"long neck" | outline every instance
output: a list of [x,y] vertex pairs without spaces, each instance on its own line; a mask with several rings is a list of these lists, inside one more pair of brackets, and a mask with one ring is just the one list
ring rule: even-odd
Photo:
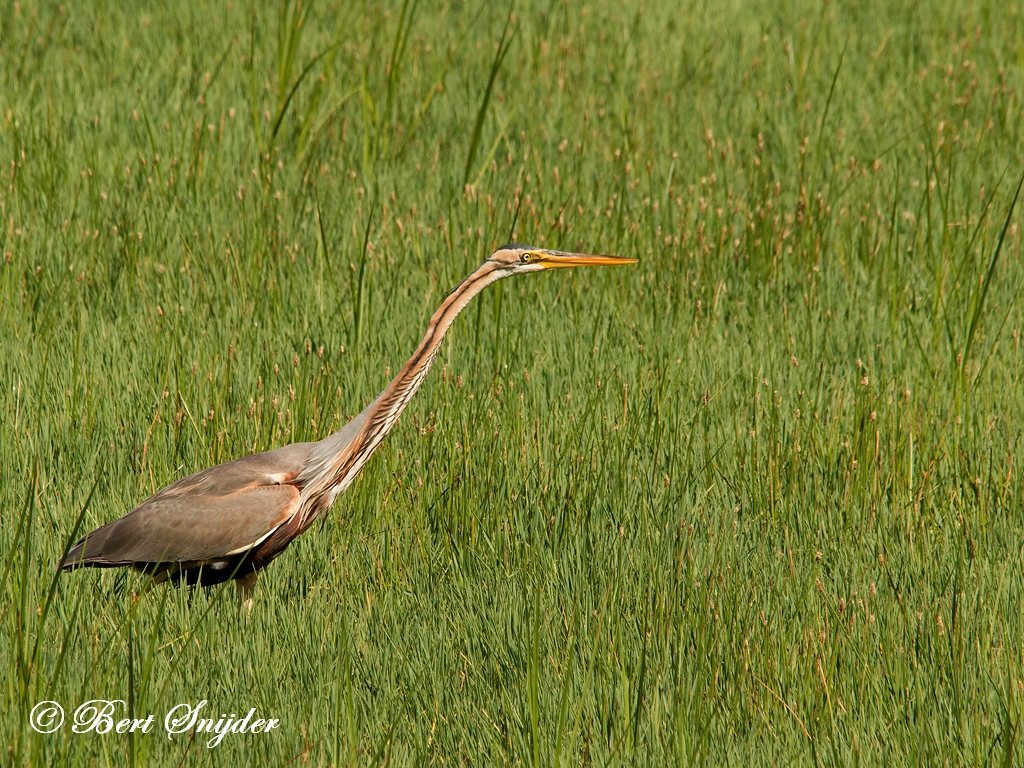
[[[500,265],[487,260],[447,296],[431,318],[421,342],[397,375],[372,403],[348,425],[318,445],[323,447],[320,455],[314,454],[303,473],[305,484],[303,494],[309,501],[310,515],[315,516],[326,511],[336,496],[347,488],[397,421],[430,370],[445,335],[462,309],[483,289],[507,274]],[[349,431],[354,427],[358,428],[354,435]]]

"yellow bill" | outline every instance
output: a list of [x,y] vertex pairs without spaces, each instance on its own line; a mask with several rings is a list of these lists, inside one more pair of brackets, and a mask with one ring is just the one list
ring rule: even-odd
[[530,260],[540,264],[546,268],[565,268],[585,266],[612,266],[636,263],[638,260],[634,258],[608,255],[574,253],[542,249],[537,249],[529,252]]

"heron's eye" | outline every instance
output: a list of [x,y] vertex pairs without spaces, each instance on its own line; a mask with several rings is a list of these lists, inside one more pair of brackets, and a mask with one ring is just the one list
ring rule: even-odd
[[534,258],[534,254],[528,252],[524,252],[521,256],[521,263],[527,263],[531,262]]

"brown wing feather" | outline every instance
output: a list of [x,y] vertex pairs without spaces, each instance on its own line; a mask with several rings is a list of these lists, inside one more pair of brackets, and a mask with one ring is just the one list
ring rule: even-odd
[[171,484],[121,518],[99,528],[82,538],[69,551],[61,564],[64,569],[82,565],[113,566],[150,563],[203,562],[243,551],[257,543],[290,518],[298,510],[300,491],[293,483],[308,458],[310,444],[302,443],[236,460],[201,471]]

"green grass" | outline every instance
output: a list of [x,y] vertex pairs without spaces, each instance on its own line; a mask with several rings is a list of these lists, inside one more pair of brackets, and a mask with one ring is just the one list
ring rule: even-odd
[[[5,765],[702,764],[1019,764],[1024,758],[1024,586],[1021,206],[1010,211],[1022,169],[1024,17],[1000,3],[822,3],[522,2],[512,19],[488,4],[407,2],[234,5],[5,3],[0,10],[0,657]],[[252,614],[240,613],[232,589],[150,591],[134,572],[86,570],[54,578],[54,567],[72,534],[117,518],[170,481],[220,461],[328,434],[371,400],[409,355],[438,300],[498,244],[510,240],[639,257],[638,267],[510,279],[488,290],[456,323],[427,382],[389,439],[336,508],[261,576]],[[161,729],[171,706],[207,699],[210,711],[280,718],[274,733],[227,737],[217,748]],[[90,698],[124,699],[119,716],[157,715],[149,735],[72,734],[73,708]],[[29,711],[44,698],[62,702],[70,719],[59,734],[30,730]]]

